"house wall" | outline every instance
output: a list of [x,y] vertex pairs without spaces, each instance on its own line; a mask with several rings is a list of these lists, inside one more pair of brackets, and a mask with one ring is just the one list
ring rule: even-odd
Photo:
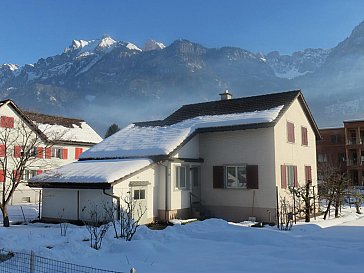
[[[67,145],[55,145],[54,148],[62,148],[68,150],[68,154],[67,159],[61,159],[54,157],[50,159],[45,158],[45,153],[42,159],[38,158],[33,159],[29,160],[30,165],[26,168],[30,171],[44,171],[58,167],[75,161],[75,148],[82,148],[84,152],[91,147],[88,145],[74,145],[71,144]],[[33,188],[27,187],[27,180],[24,176],[19,184],[10,201],[10,204],[31,203],[39,203],[39,197],[40,189]],[[0,107],[0,116],[14,117],[14,128],[10,130],[14,130],[14,138],[16,134],[16,126],[23,122],[23,118],[11,107],[5,105],[2,107]],[[14,152],[13,151],[14,147],[10,147],[8,158],[12,157]],[[15,169],[14,162],[10,161],[9,164],[9,170]],[[39,146],[44,147],[47,145],[44,143]],[[30,132],[31,128],[27,127]]]
[[[201,166],[201,200],[209,215],[213,217],[219,217],[235,221],[240,221],[247,220],[249,216],[253,216],[258,219],[268,221],[270,213],[273,220],[276,203],[275,199],[274,154],[274,132],[273,128],[256,129],[206,133],[200,134],[200,156],[205,160]],[[213,188],[213,166],[232,165],[237,165],[239,164],[258,165],[259,189],[217,189]]]
[[[291,106],[281,118],[274,128],[275,164],[275,179],[279,192],[279,198],[285,198],[292,201],[292,195],[290,194],[288,189],[282,189],[281,184],[281,165],[297,165],[297,173],[298,183],[300,186],[305,185],[305,166],[311,166],[312,174],[312,182],[317,191],[317,173],[316,150],[316,139],[314,131],[309,122],[298,100],[296,99]],[[294,123],[295,143],[289,143],[287,139],[287,121]],[[302,145],[301,132],[301,126],[306,127],[308,134],[308,145]]]
[[[113,194],[117,196],[126,197],[130,194],[127,192],[132,192],[133,189],[130,185],[130,183],[141,182],[146,182],[149,184],[147,186],[137,187],[138,189],[141,188],[146,190],[146,197],[147,207],[146,216],[147,214],[146,220],[143,224],[154,221],[158,216],[158,210],[164,207],[164,198],[161,198],[165,192],[163,187],[164,183],[164,172],[163,168],[159,165],[155,165],[113,186]],[[122,206],[124,201],[121,201]]]
[[197,159],[200,157],[199,150],[199,135],[196,135],[182,147],[172,156],[175,158],[193,158]]
[[73,189],[55,189],[47,188],[43,189],[42,202],[42,211],[41,216],[42,220],[58,222],[61,220],[72,221],[84,221],[90,220],[90,212],[97,210],[101,222],[104,218],[104,205],[106,206],[112,202],[112,198],[104,194],[102,190],[82,189],[77,190]]

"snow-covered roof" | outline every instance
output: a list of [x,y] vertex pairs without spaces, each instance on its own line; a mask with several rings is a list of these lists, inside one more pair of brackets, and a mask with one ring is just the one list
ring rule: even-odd
[[55,169],[50,170],[40,175],[33,177],[29,182],[30,184],[35,183],[39,184],[46,183],[111,183],[126,176],[152,164],[151,159],[120,159],[116,160],[90,160],[74,162]]
[[36,124],[41,131],[50,139],[52,140],[54,139],[58,141],[84,142],[87,143],[98,143],[103,140],[86,122],[80,122],[80,124],[73,124],[71,128],[65,127],[61,125],[57,125],[43,124],[42,123]]
[[63,141],[70,142],[95,143],[99,143],[102,139],[84,120],[71,118],[67,118],[58,116],[54,116],[31,112],[23,111],[26,115],[38,128],[49,140]]
[[267,123],[273,122],[277,117],[282,109],[283,105],[266,110],[241,113],[221,115],[200,116],[182,121],[168,126],[139,126],[135,124],[131,124],[83,153],[80,158],[114,158],[137,157],[144,157],[162,155],[167,155],[177,148],[180,144],[198,129],[240,125]]

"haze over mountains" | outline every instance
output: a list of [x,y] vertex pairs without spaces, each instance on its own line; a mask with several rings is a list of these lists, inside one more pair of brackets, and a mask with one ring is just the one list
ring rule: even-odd
[[39,59],[35,64],[21,66],[10,64],[0,65],[0,99],[10,98],[23,108],[48,113],[85,118],[102,134],[113,121],[122,126],[129,122],[162,118],[174,110],[182,104],[220,99],[217,94],[227,89],[237,97],[301,88],[320,127],[340,125],[342,120],[364,118],[364,21],[354,29],[349,37],[331,49],[307,49],[288,55],[282,55],[278,52],[262,53],[255,53],[236,47],[208,48],[188,40],[177,40],[167,46],[160,42],[149,40],[143,48],[128,42],[116,41],[108,35],[93,41],[75,40],[59,55]]

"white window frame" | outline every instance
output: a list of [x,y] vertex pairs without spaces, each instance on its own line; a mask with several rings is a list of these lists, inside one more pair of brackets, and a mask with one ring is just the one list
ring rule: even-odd
[[[181,189],[187,189],[187,166],[181,165],[175,167],[176,175],[176,188]],[[181,173],[183,169],[185,174],[184,177],[184,186],[181,182]]]
[[[229,165],[225,166],[225,188],[230,189],[247,189],[247,181],[246,177],[247,173],[246,170],[247,164],[242,164],[240,165]],[[228,170],[229,168],[234,168],[235,170],[235,174],[234,176],[235,180],[235,184],[238,186],[229,186],[229,182],[228,184],[229,178],[229,174]],[[245,181],[244,181],[241,183],[239,183],[238,174],[238,172],[239,168],[244,168],[245,170]]]
[[56,147],[52,147],[52,153],[51,157],[53,158],[57,158],[61,159],[63,158],[62,153],[62,148]]

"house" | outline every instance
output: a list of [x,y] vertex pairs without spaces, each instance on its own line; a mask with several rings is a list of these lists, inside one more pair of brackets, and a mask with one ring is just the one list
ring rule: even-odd
[[[0,158],[1,163],[0,172],[0,184],[6,179],[3,171],[2,165],[6,157],[8,161],[7,171],[17,168],[15,166],[21,158],[24,142],[23,138],[32,134],[39,137],[39,145],[34,147],[34,154],[27,164],[19,184],[10,201],[11,205],[26,202],[34,203],[39,201],[40,189],[29,188],[26,184],[28,180],[32,177],[54,168],[70,163],[78,159],[81,153],[102,140],[102,139],[84,120],[47,115],[39,113],[25,111],[21,109],[11,100],[0,101]],[[12,139],[4,140],[7,131]],[[27,134],[28,131],[33,133]],[[11,146],[6,148],[4,146]]]
[[309,180],[316,186],[316,140],[321,136],[301,91],[293,91],[233,99],[229,92],[220,94],[222,100],[185,105],[163,120],[133,123],[93,147],[81,155],[79,161],[69,164],[31,179],[30,186],[43,188],[42,220],[56,220],[61,212],[64,220],[86,220],[89,216],[89,208],[102,208],[102,204],[113,202],[120,202],[120,197],[130,194],[135,201],[148,209],[141,222],[145,223],[158,219],[185,218],[198,215],[223,218],[234,221],[241,221],[253,217],[261,221],[275,221],[279,198],[290,197],[288,188],[304,184]]
[[345,126],[337,128],[321,129],[320,130],[323,139],[317,142],[317,148],[318,164],[321,165],[329,164],[340,169],[348,174],[351,180],[352,186],[364,186],[364,120],[349,120],[343,122]]

